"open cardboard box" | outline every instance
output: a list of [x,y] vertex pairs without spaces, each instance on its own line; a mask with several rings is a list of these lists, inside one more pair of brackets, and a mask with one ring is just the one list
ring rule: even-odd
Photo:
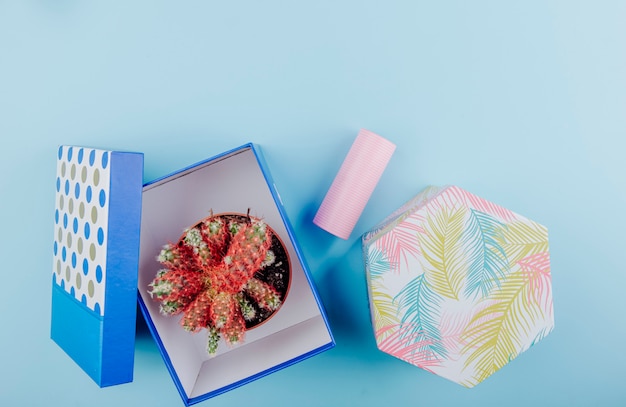
[[[333,347],[334,342],[326,317],[292,230],[259,149],[254,144],[247,144],[144,185],[143,194],[138,285],[140,307],[185,404],[190,405],[227,391]],[[287,250],[291,266],[291,278],[289,290],[283,304],[273,316],[260,325],[247,331],[244,342],[233,348],[221,341],[216,356],[210,357],[206,350],[207,332],[189,333],[182,328],[179,322],[182,316],[164,316],[159,311],[159,303],[150,297],[149,286],[158,271],[164,267],[155,259],[165,244],[177,242],[184,230],[213,213],[247,213],[249,209],[250,215],[261,219],[274,230]]]
[[[102,388],[132,381],[137,289],[141,309],[185,404],[194,404],[333,347],[334,343],[323,309],[258,146],[247,144],[142,186],[143,154],[62,145],[58,151],[55,205],[54,248],[52,279],[51,338]],[[213,213],[247,213],[249,208],[251,216],[262,219],[274,232],[283,245],[289,259],[290,269],[289,289],[279,309],[267,320],[247,332],[243,343],[236,347],[220,344],[214,358],[206,353],[206,332],[188,333],[178,324],[181,317],[160,315],[158,302],[149,298],[149,285],[162,265],[155,260],[164,244],[177,242],[184,230]]]

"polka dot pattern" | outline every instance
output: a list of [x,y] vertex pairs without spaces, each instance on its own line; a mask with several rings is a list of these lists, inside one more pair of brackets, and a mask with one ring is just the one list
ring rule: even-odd
[[109,190],[110,182],[110,152],[106,151],[86,148],[62,146],[58,152],[56,187],[56,200],[57,206],[54,214],[55,226],[53,281],[71,295],[97,314],[104,316],[105,307],[106,258]]

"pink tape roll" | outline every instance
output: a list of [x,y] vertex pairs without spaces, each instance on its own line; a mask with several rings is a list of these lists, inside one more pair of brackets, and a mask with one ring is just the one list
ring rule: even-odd
[[393,143],[376,134],[365,129],[361,129],[323,201],[313,221],[319,227],[343,239],[348,239],[390,159],[396,147]]

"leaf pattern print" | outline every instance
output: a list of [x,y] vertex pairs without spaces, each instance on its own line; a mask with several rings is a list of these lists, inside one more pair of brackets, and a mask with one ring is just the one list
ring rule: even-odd
[[401,264],[408,264],[409,257],[416,258],[420,256],[418,241],[418,234],[423,231],[410,219],[405,219],[383,236],[376,244],[385,247],[391,261],[391,269],[397,273]]
[[548,252],[548,235],[547,228],[534,222],[528,222],[517,221],[509,223],[496,237],[499,244],[505,252],[510,264],[514,264],[522,259],[535,254],[543,252]]
[[384,252],[380,250],[374,245],[369,248],[365,261],[368,272],[367,276],[369,284],[370,295],[373,300],[371,309],[374,328],[377,331],[381,330],[384,326],[391,325],[398,323],[397,311],[397,307],[393,302],[393,297],[387,291],[381,280],[383,275],[391,269],[392,264],[386,257]]
[[367,256],[365,260],[366,264],[366,267],[369,272],[369,274],[372,278],[376,278],[381,276],[388,271],[393,268],[393,263],[389,260],[384,251],[380,250],[377,246],[371,246],[367,253]]
[[408,283],[398,294],[394,299],[398,304],[399,309],[403,311],[401,319],[401,323],[406,326],[411,326],[412,330],[406,330],[405,334],[413,338],[417,341],[428,344],[420,351],[427,353],[427,357],[433,359],[438,359],[447,356],[447,351],[443,345],[441,336],[438,325],[439,315],[438,295],[430,288],[428,283],[425,278],[425,274],[421,274]]
[[475,386],[549,334],[554,324],[548,233],[545,227],[453,185],[419,195],[396,212],[375,230],[364,235],[363,246],[367,254],[367,278],[377,345],[383,351],[467,387]]
[[458,299],[459,292],[462,287],[465,271],[465,264],[464,253],[460,239],[463,231],[465,212],[464,208],[451,209],[443,207],[425,220],[425,233],[419,236],[419,243],[422,250],[422,256],[426,260],[424,267],[426,276],[434,291],[443,296],[454,299]]
[[517,216],[513,212],[506,208],[481,198],[462,189],[456,186],[451,186],[446,189],[446,193],[449,195],[451,200],[455,202],[462,202],[465,206],[470,207],[482,212],[491,214],[505,222],[510,222],[516,220]]
[[552,298],[551,287],[550,260],[548,252],[541,252],[522,259],[518,263],[522,271],[528,280],[529,286],[529,302],[537,303],[545,316],[552,316]]
[[429,352],[424,351],[433,343],[418,332],[420,331],[410,324],[399,324],[386,326],[376,331],[376,335],[378,346],[380,350],[428,371],[439,364],[439,359],[435,357]]
[[519,271],[510,274],[499,289],[492,292],[489,299],[494,302],[474,315],[463,335],[463,339],[466,344],[462,352],[469,354],[465,362],[465,368],[471,367],[476,372],[473,376],[474,384],[482,381],[513,359],[519,354],[523,346],[523,339],[531,330],[539,316],[538,307],[528,301],[529,297],[528,292],[530,284],[523,272]]
[[458,359],[458,356],[463,345],[461,338],[467,326],[471,319],[472,315],[464,313],[460,313],[455,310],[450,310],[442,306],[440,314],[439,329],[442,339],[443,346],[445,347],[448,354],[448,358]]
[[470,209],[470,215],[464,233],[464,241],[470,261],[467,277],[466,294],[471,295],[478,292],[482,298],[487,297],[494,286],[499,287],[510,267],[505,251],[499,243],[502,239],[502,234],[506,226],[491,215],[474,209]]
[[372,306],[374,331],[381,331],[386,326],[398,324],[397,307],[392,297],[386,291],[384,286],[379,281],[374,281],[372,284],[373,308]]

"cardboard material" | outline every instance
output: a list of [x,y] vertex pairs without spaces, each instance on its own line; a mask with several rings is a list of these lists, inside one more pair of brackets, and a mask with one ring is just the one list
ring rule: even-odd
[[[260,150],[254,144],[247,144],[146,184],[142,184],[143,156],[139,154],[66,146],[59,147],[56,180],[51,337],[101,387],[133,381],[133,370],[136,308],[137,300],[185,405],[191,405],[256,379],[333,347],[334,342],[323,308]],[[246,214],[249,208],[251,216],[263,219],[275,232],[287,252],[290,268],[289,290],[280,308],[268,319],[246,332],[245,342],[233,348],[222,342],[214,358],[206,353],[206,332],[188,333],[179,324],[180,315],[167,317],[159,314],[159,304],[150,298],[148,286],[161,267],[156,258],[164,244],[177,241],[184,229],[207,217],[210,213],[231,212]]]
[[[334,343],[323,309],[271,178],[259,149],[254,144],[247,144],[152,182],[144,186],[139,276],[138,283],[141,309],[185,404],[190,405],[214,396],[333,347]],[[248,213],[261,219],[277,233],[288,252],[291,265],[290,289],[282,306],[272,317],[259,326],[247,331],[244,343],[232,348],[222,342],[215,357],[210,357],[206,350],[207,330],[196,333],[185,332],[179,324],[180,316],[165,316],[160,314],[158,302],[149,297],[149,285],[161,267],[156,258],[164,244],[178,241],[184,229],[207,217],[211,213]]]
[[51,338],[101,387],[132,381],[134,353],[138,252],[141,210],[143,155],[70,146],[61,146],[58,151],[55,206],[55,224],[52,287]]
[[507,209],[478,197],[456,186],[443,187],[429,187],[364,235],[362,239],[372,318],[377,344],[382,351],[467,387],[475,386],[548,335],[554,326],[548,235],[545,227]]

